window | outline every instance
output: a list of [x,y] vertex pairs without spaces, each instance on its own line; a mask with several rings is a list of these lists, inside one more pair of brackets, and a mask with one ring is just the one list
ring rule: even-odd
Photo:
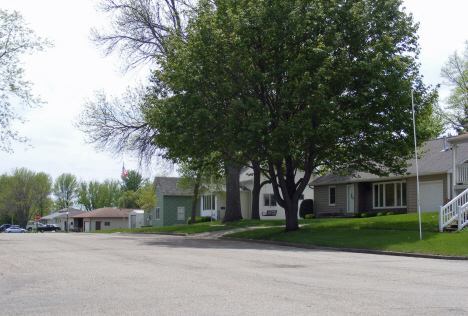
[[104,222],[104,226],[110,226],[110,222]]
[[336,201],[336,187],[334,186],[330,186],[329,189],[329,205],[335,205]]
[[160,220],[160,208],[156,208],[155,211],[155,220]]
[[276,206],[276,200],[274,196],[274,194],[264,194],[264,206]]
[[178,220],[185,220],[185,207],[178,207],[177,210]]
[[203,210],[215,210],[215,196],[213,195],[203,195],[202,200],[202,206]]
[[406,197],[406,182],[391,182],[389,183],[381,183],[373,185],[373,204],[374,208],[395,208],[406,207],[407,200]]

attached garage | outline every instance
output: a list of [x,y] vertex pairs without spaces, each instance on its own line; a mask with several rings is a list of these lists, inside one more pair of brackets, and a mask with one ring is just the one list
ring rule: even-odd
[[443,181],[428,181],[426,182],[420,182],[420,200],[421,212],[439,212],[440,206],[444,206],[443,199]]

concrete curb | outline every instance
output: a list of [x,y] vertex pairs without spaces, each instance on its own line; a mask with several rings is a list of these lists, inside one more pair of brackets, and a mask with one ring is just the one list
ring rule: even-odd
[[218,240],[225,240],[245,242],[264,244],[274,245],[306,249],[323,250],[341,252],[347,252],[369,254],[399,256],[421,258],[433,259],[454,260],[468,260],[468,257],[451,256],[437,255],[426,254],[397,252],[366,249],[352,248],[342,248],[326,247],[304,244],[290,243],[288,242],[274,241],[255,239],[249,239],[230,237],[219,237]]

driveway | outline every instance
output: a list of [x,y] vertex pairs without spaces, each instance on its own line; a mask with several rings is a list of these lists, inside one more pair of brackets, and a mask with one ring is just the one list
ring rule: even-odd
[[49,234],[0,234],[0,305],[4,314],[45,315],[403,315],[467,315],[468,309],[465,300],[468,295],[467,261],[454,261],[302,249],[205,238],[157,235],[47,233]]

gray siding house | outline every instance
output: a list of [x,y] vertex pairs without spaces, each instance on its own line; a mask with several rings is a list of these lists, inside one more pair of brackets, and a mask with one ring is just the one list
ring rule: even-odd
[[[189,191],[184,192],[175,186],[180,178],[176,177],[156,177],[154,185],[155,187],[155,192],[158,201],[156,206],[151,211],[149,215],[145,220],[146,221],[145,226],[162,226],[185,225],[188,219],[191,215],[192,201],[193,192]],[[197,216],[200,216],[200,203],[197,202]]]
[[[407,173],[402,175],[391,175],[387,177],[380,177],[373,174],[362,172],[355,172],[350,176],[344,176],[333,173],[329,173],[311,182],[309,186],[313,186],[315,199],[314,212],[319,216],[351,216],[357,213],[387,211],[402,211],[408,213],[417,213],[417,188],[415,159],[410,159],[408,163]],[[422,157],[418,161],[420,192],[421,212],[432,212],[439,211],[440,207],[444,205],[453,198],[452,186],[452,148],[450,148],[450,138],[447,143],[445,137],[429,141],[418,152],[422,153]],[[468,160],[468,143],[458,144],[456,160],[456,168],[463,168]],[[464,186],[460,184],[460,189]],[[460,193],[456,190],[455,194]]]

